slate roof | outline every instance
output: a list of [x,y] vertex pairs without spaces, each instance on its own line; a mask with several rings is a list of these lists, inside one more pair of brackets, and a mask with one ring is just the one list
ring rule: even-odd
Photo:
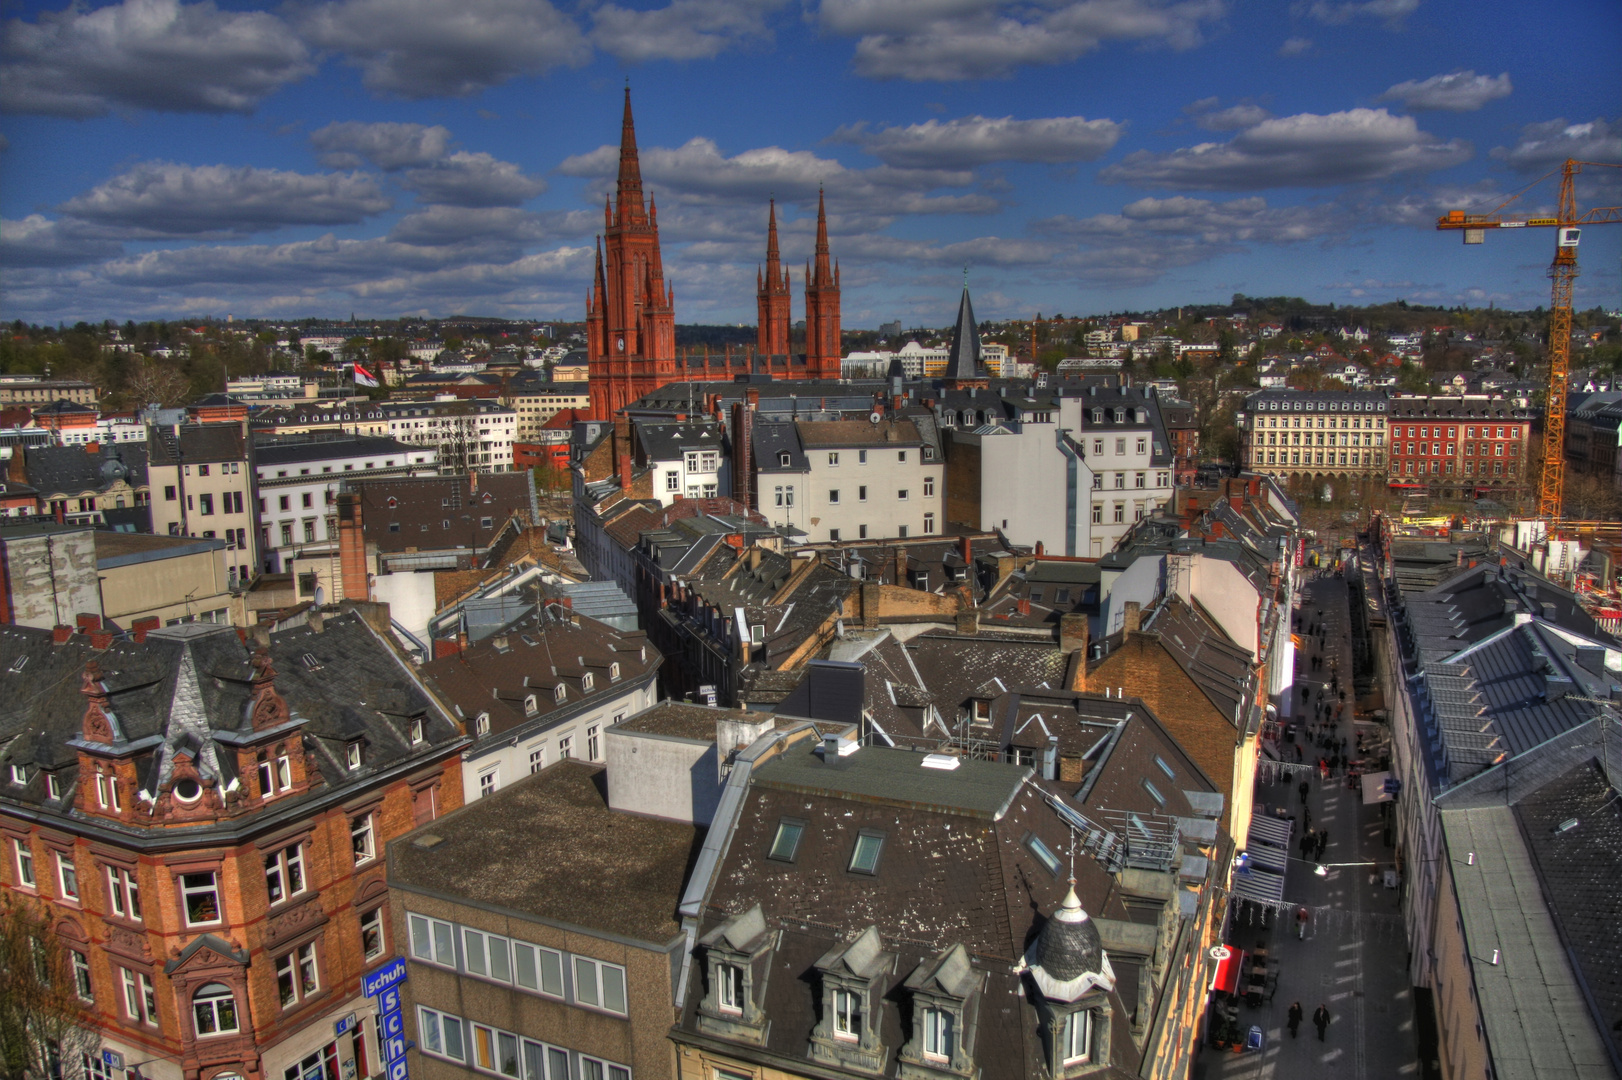
[[1141,625],[1143,630],[1157,633],[1162,644],[1221,714],[1238,728],[1248,723],[1245,706],[1254,699],[1254,675],[1249,652],[1232,641],[1215,623],[1177,596],[1170,596],[1146,615]]
[[400,465],[406,464],[408,455],[422,452],[424,448],[408,444],[393,438],[376,436],[314,437],[289,436],[277,441],[259,444],[256,448],[256,464],[259,469],[352,457],[398,455]]
[[605,771],[582,762],[565,759],[427,824],[390,845],[390,886],[429,891],[443,897],[462,898],[527,916],[619,936],[663,948],[681,931],[676,913],[693,851],[705,833],[701,827],[611,811],[607,804]]
[[176,428],[155,425],[149,428],[147,447],[153,465],[172,465],[182,461],[190,463],[210,463],[248,460],[241,426],[235,423],[184,425]]
[[982,357],[981,343],[974,315],[968,286],[965,282],[948,352],[948,361],[945,374],[948,379],[974,379],[979,377]]
[[104,491],[124,480],[132,490],[148,486],[147,470],[148,452],[144,445],[127,443],[104,443],[94,453],[81,446],[51,446],[29,447],[22,451],[28,484],[37,490],[42,501],[61,495],[72,495],[86,491]]
[[[526,513],[532,521],[538,510],[531,471],[479,475],[476,489],[467,477],[409,477],[347,481],[346,489],[360,496],[364,539],[385,554],[403,553],[408,548],[429,551],[451,548],[481,549],[489,545],[513,513]],[[492,520],[488,528],[481,523],[486,516]]]
[[711,422],[661,423],[640,421],[636,424],[638,439],[647,461],[680,461],[686,451],[706,450],[721,451],[723,447],[723,433],[719,425]]
[[[0,696],[11,704],[0,716],[0,760],[66,770],[64,789],[70,792],[78,761],[68,741],[80,737],[85,709],[81,675],[90,659],[98,662],[124,743],[145,744],[136,759],[143,786],[150,788],[164,772],[173,747],[202,746],[222,784],[235,779],[235,751],[215,750],[209,734],[245,731],[252,651],[231,627],[193,624],[152,630],[141,644],[119,636],[105,649],[95,649],[89,637],[76,633],[63,645],[53,644],[51,631],[18,626],[0,627]],[[379,772],[462,740],[458,726],[425,692],[411,669],[356,613],[326,617],[319,632],[304,626],[272,633],[269,646],[278,691],[284,696],[329,790],[356,787]],[[8,788],[0,797],[38,804],[44,802],[44,782],[35,779],[22,793]],[[351,771],[344,760],[345,743],[358,737],[364,743],[364,767]],[[425,741],[413,747],[407,731],[413,717],[424,719]]]

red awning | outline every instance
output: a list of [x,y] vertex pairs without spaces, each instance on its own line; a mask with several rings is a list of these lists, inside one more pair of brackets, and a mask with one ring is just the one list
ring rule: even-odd
[[1218,962],[1211,986],[1212,991],[1219,991],[1232,995],[1237,995],[1241,976],[1242,966],[1245,955],[1244,951],[1230,946],[1228,949],[1229,955]]

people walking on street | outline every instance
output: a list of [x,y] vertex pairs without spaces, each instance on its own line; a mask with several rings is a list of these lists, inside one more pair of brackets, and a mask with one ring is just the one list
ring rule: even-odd
[[1298,929],[1298,939],[1304,940],[1305,929],[1310,918],[1310,914],[1307,908],[1303,906],[1299,908],[1296,917]]
[[1300,799],[1303,805],[1307,804],[1307,800],[1310,789],[1310,784],[1308,780],[1303,779],[1298,787]]
[[1321,860],[1327,848],[1328,842],[1327,829],[1318,830],[1316,841],[1316,862]]
[[1330,1014],[1325,1005],[1321,1004],[1313,1015],[1313,1022],[1317,1029],[1319,1041],[1326,1041],[1325,1034],[1330,1021]]
[[1293,1039],[1298,1037],[1298,1029],[1304,1017],[1304,1013],[1300,1002],[1296,1001],[1289,1007],[1287,1023]]

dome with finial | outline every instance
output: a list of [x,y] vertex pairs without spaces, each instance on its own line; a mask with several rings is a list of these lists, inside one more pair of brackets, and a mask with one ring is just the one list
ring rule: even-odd
[[1091,989],[1114,990],[1115,977],[1096,925],[1082,907],[1072,881],[1066,896],[1026,953],[1024,966],[1033,976],[1044,996],[1053,1001],[1073,1001]]

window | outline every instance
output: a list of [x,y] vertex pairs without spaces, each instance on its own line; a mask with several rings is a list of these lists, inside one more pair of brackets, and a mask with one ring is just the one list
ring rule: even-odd
[[1063,1062],[1066,1066],[1085,1063],[1091,1060],[1092,1029],[1092,1010],[1083,1010],[1071,1014],[1065,1021],[1062,1037],[1062,1054]]
[[587,758],[590,762],[599,760],[599,727],[594,725],[587,728]]
[[1126,438],[1117,438],[1115,441],[1115,455],[1124,455],[1126,452]]
[[460,1019],[419,1005],[418,1009],[419,1017],[418,1032],[422,1051],[460,1061],[465,1060],[462,1023]]
[[532,774],[539,771],[545,767],[545,750],[544,745],[531,748],[528,755],[529,771]]
[[409,732],[409,740],[412,745],[420,745],[424,740],[423,720],[417,717],[411,721]]
[[830,489],[828,500],[830,504],[838,504],[840,501],[840,493],[838,489]]
[[56,861],[58,876],[59,894],[61,898],[77,901],[79,897],[78,881],[75,864],[71,856],[56,853]]
[[1136,439],[1136,453],[1140,455],[1146,453],[1146,439],[1142,438]]
[[909,498],[909,493],[908,489],[898,489],[897,494],[897,501],[907,501]]
[[383,908],[377,907],[361,914],[359,921],[360,934],[364,958],[369,961],[382,956],[385,951],[385,938]]
[[[1095,503],[1092,507],[1092,511],[1091,522],[1095,524],[1101,524],[1103,520],[1103,504]],[[1099,478],[1095,476],[1095,481]]]
[[197,991],[193,998],[193,1011],[196,1033],[198,1037],[233,1033],[239,1030],[236,1006],[233,993],[226,985],[217,982],[207,984]]
[[560,998],[564,995],[563,980],[563,954],[554,950],[517,941],[512,941],[514,981],[519,987]]
[[927,498],[935,495],[935,482],[933,477],[926,477],[923,481],[923,496]]
[[1165,798],[1161,792],[1157,789],[1149,779],[1143,778],[1141,782],[1143,787],[1158,805],[1165,806]]
[[201,515],[214,515],[214,510],[213,495],[209,493],[204,493],[199,495],[199,510]]
[[318,973],[314,943],[306,943],[276,961],[276,979],[280,1004],[286,1010],[319,990]]
[[801,821],[783,818],[780,822],[768,855],[771,859],[793,863],[806,824]]
[[1134,488],[1142,489],[1146,487],[1146,474],[1142,472],[1134,473]]
[[26,785],[28,782],[28,774],[26,766],[17,764],[13,764],[10,770],[11,782],[16,785]]
[[1124,511],[1125,507],[1123,503],[1115,503],[1113,511],[1113,519],[1114,523],[1124,523]]
[[269,903],[273,905],[303,892],[305,887],[305,880],[302,850],[302,844],[295,844],[287,848],[266,856],[264,861],[267,892]]
[[839,464],[839,454],[836,452],[828,452],[828,465],[831,467],[837,467]]
[[290,759],[285,753],[274,759],[262,758],[258,764],[259,778],[262,798],[270,798],[278,789],[285,792],[291,788]]
[[182,874],[181,879],[182,904],[187,925],[205,925],[221,921],[221,913],[215,872],[209,871],[196,873]]
[[143,972],[135,972],[125,968],[120,968],[125,1016],[129,1019],[155,1027],[157,1023],[157,1014],[155,993],[149,975]]
[[840,539],[840,529],[830,529],[830,537],[829,535],[830,542],[838,542]]
[[833,1033],[836,1039],[855,1041],[859,1040],[861,1019],[860,1012],[860,996],[851,990],[837,989],[832,992],[833,1026]]
[[69,956],[75,989],[80,999],[86,1002],[93,1002],[93,991],[88,960],[84,954],[76,950],[69,950]]
[[1175,780],[1176,774],[1172,767],[1162,758],[1159,755],[1155,755],[1154,760],[1159,769],[1170,779]]
[[903,463],[907,461],[907,450],[899,450],[897,458],[898,462]]
[[351,835],[354,860],[357,865],[370,861],[376,856],[374,831],[372,815],[368,813],[356,817],[351,820]]
[[113,914],[140,922],[142,916],[137,880],[134,873],[126,869],[118,867],[107,867],[109,887],[110,908]]
[[716,966],[717,988],[717,1002],[721,1011],[742,1014],[745,999],[744,974],[742,968],[735,965],[722,963]]
[[28,887],[35,887],[37,883],[35,878],[33,854],[26,840],[14,839],[13,843],[15,848],[19,884]]
[[1041,840],[1033,834],[1028,834],[1025,840],[1026,846],[1051,875],[1058,876],[1061,866],[1060,858]]
[[857,835],[848,870],[858,873],[875,874],[883,844],[883,834],[864,830]]
[[935,533],[935,515],[932,513],[925,513],[923,521],[923,530],[925,535],[930,535]]
[[506,983],[512,982],[511,955],[507,938],[463,927],[463,951],[465,967],[468,973]]
[[858,501],[863,502],[867,501],[867,487],[863,485],[858,487]]
[[493,795],[497,789],[497,780],[498,770],[492,770],[485,773],[480,774],[478,778],[479,792],[481,798]]
[[164,488],[164,496],[166,501],[176,501],[177,497],[177,490],[175,485],[166,485]]
[[624,1015],[626,1011],[625,970],[619,966],[575,955],[573,959],[574,967],[575,998],[577,1003]]
[[356,770],[360,768],[362,763],[362,745],[358,740],[350,742],[346,745],[346,762],[348,770]]
[[953,1026],[953,1016],[940,1008],[926,1007],[922,1012],[923,1042],[923,1055],[926,1059],[938,1061],[949,1061],[952,1056]]
[[415,914],[408,914],[411,953],[414,958],[449,967],[455,968],[454,929],[450,923]]
[[676,472],[670,472],[666,474],[666,492],[673,492],[679,491],[680,487],[680,474]]

